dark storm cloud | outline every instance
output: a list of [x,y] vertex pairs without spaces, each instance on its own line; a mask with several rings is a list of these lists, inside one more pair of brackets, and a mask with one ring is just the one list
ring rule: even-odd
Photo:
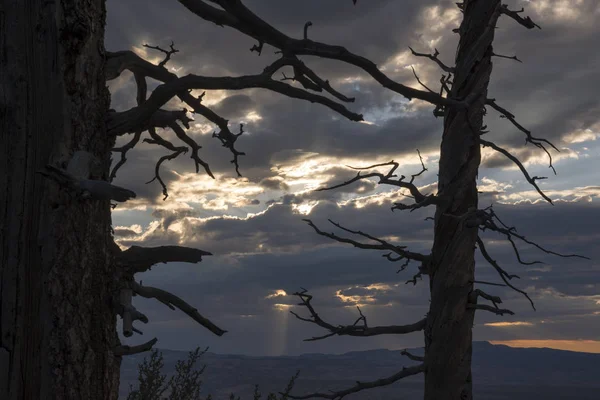
[[[217,254],[196,266],[157,267],[143,277],[145,282],[170,280],[171,284],[166,287],[194,304],[210,305],[210,315],[219,321],[227,322],[232,331],[246,327],[246,315],[267,317],[274,312],[274,303],[295,304],[293,297],[275,297],[266,302],[265,297],[280,289],[290,293],[306,286],[315,296],[314,303],[336,323],[351,322],[347,305],[334,295],[338,289],[345,296],[371,296],[373,301],[362,301],[365,314],[378,318],[381,324],[397,323],[388,316],[393,315],[407,323],[422,317],[427,307],[426,280],[416,286],[404,284],[416,271],[414,264],[396,275],[400,263],[390,263],[380,256],[385,252],[353,249],[317,235],[300,221],[300,216],[293,213],[290,207],[274,206],[264,214],[245,221],[214,219],[193,228],[203,232],[197,239],[203,243],[199,247]],[[592,315],[599,307],[584,297],[597,295],[600,282],[598,260],[600,254],[594,245],[599,239],[597,229],[591,224],[576,229],[570,221],[595,220],[600,218],[600,207],[591,203],[561,203],[554,207],[544,204],[494,207],[502,220],[509,226],[515,225],[519,233],[552,251],[568,254],[579,253],[591,257],[592,261],[552,256],[517,241],[522,258],[527,261],[542,260],[546,265],[524,266],[518,264],[509,243],[499,235],[490,232],[482,235],[488,251],[506,271],[520,275],[521,280],[513,280],[513,284],[528,291],[536,303],[538,311],[533,311],[524,296],[508,289],[483,287],[486,291],[503,297],[505,306],[519,313],[506,321],[531,321],[532,325],[520,328],[488,327],[482,323],[504,320],[490,315],[478,315],[477,334],[482,339],[507,340],[513,338],[540,338],[550,331],[554,338],[574,336],[593,339],[590,334],[575,330],[585,321],[589,328],[600,329],[600,321]],[[343,222],[345,226],[381,236],[394,234],[401,237],[393,243],[408,245],[411,250],[427,253],[430,247],[431,226],[429,221],[423,221],[423,215],[393,214],[381,207],[370,206],[357,210],[339,208],[332,205],[319,205],[310,215],[321,228],[348,237],[353,237],[327,224],[326,217]],[[500,278],[477,252],[477,276],[480,281],[500,282]],[[292,319],[289,323],[296,324],[288,339],[312,336],[311,327]],[[342,351],[347,344],[336,340],[331,342],[329,351]],[[255,253],[258,249],[246,246],[259,242],[264,243],[271,252]],[[156,315],[157,320],[173,318],[167,309]],[[389,289],[367,288],[372,283],[391,285]],[[299,346],[296,351],[317,351],[314,347]],[[271,351],[265,347],[252,350],[259,354]],[[224,346],[209,339],[211,346]],[[191,283],[182,285],[183,278]]]
[[[335,295],[371,297],[374,304],[361,307],[372,325],[415,322],[427,312],[427,279],[416,286],[404,284],[416,271],[415,264],[396,275],[399,264],[386,261],[380,252],[362,251],[337,244],[313,233],[293,207],[320,199],[309,215],[322,229],[350,237],[327,223],[327,218],[426,253],[431,247],[432,221],[423,221],[433,210],[390,214],[391,198],[382,204],[336,206],[344,196],[374,194],[376,187],[369,181],[332,192],[294,192],[280,174],[282,166],[297,165],[312,153],[322,157],[364,160],[364,166],[374,158],[416,158],[415,148],[424,153],[439,150],[443,121],[432,117],[432,107],[412,110],[412,106],[353,67],[337,62],[310,58],[305,60],[320,76],[333,82],[346,76],[363,79],[336,83],[336,88],[357,100],[347,106],[378,125],[350,123],[323,106],[286,98],[260,89],[234,93],[210,107],[231,122],[232,131],[253,111],[263,119],[247,122],[237,147],[248,154],[240,159],[242,174],[265,191],[264,203],[249,195],[237,208],[272,204],[264,213],[246,218],[221,217],[237,210],[179,211],[173,198],[164,203],[157,183],[143,184],[153,178],[155,162],[167,152],[144,143],[131,152],[115,183],[137,192],[140,205],[148,205],[157,225],[151,233],[146,223],[141,234],[127,226],[114,230],[124,245],[136,244],[143,234],[146,247],[179,243],[215,253],[197,265],[170,264],[158,266],[142,276],[144,283],[161,287],[180,295],[230,332],[222,338],[214,338],[183,316],[144,299],[135,301],[152,318],[144,333],[161,337],[160,346],[185,349],[204,344],[219,352],[274,354],[423,345],[421,333],[399,338],[339,339],[307,344],[300,340],[323,331],[295,319],[275,304],[296,304],[292,296],[266,297],[281,289],[289,293],[306,286],[315,296],[314,303],[332,323],[354,323],[357,309]],[[478,312],[474,337],[480,340],[559,338],[589,338],[600,329],[597,297],[600,292],[599,231],[594,221],[600,220],[597,194],[591,202],[545,204],[494,205],[499,216],[528,238],[556,252],[585,254],[593,261],[556,257],[517,242],[524,260],[542,259],[546,265],[523,266],[517,263],[509,243],[490,231],[482,235],[490,253],[506,271],[522,276],[511,283],[529,291],[539,311],[534,312],[525,297],[506,288],[482,287],[504,299],[504,305],[518,314],[504,319]],[[600,106],[597,94],[600,67],[596,47],[600,26],[594,23],[595,1],[580,2],[559,12],[553,1],[510,1],[511,9],[523,7],[543,29],[527,31],[506,17],[500,20],[493,51],[510,56],[516,54],[524,63],[496,58],[488,95],[516,115],[518,121],[538,137],[550,138],[562,151],[560,155],[573,155],[565,135],[597,125]],[[441,71],[430,61],[410,56],[395,66],[391,58],[411,47],[427,53],[429,40],[440,50],[441,60],[452,65],[456,44],[452,23],[437,30],[438,16],[455,4],[451,1],[392,1],[326,2],[314,0],[285,4],[275,0],[254,0],[245,3],[285,33],[301,38],[303,24],[310,19],[309,38],[343,46],[374,61],[397,81],[415,84],[411,69],[402,68],[413,62],[421,80],[437,90]],[[181,52],[175,55],[172,65],[181,68],[177,74],[223,75],[257,74],[276,57],[267,46],[261,57],[247,50],[256,43],[231,29],[218,27],[194,16],[176,2],[108,1],[107,49],[116,51],[147,43],[167,46],[173,39]],[[530,145],[524,147],[524,134],[488,107],[486,138],[510,150],[523,161],[534,160],[544,153]],[[579,159],[560,160],[559,175],[539,184],[546,189],[573,187],[572,178],[585,179],[587,187],[597,182],[596,163],[584,157],[583,145],[598,151],[592,142],[578,146]],[[479,200],[485,207],[500,194],[531,189],[519,173],[498,170],[512,163],[500,154],[485,159],[479,176],[512,183],[514,188],[493,188]],[[224,177],[235,177],[229,152],[209,135],[192,134],[203,147],[199,155]],[[134,106],[134,86],[129,74],[113,82],[113,108],[121,110]],[[177,175],[195,170],[188,154],[165,164],[160,174],[170,187],[184,181]],[[331,185],[351,178],[356,172],[339,166],[327,170],[322,182]],[[477,279],[499,282],[496,272],[477,254]],[[438,167],[434,159],[426,164],[430,171],[418,184],[433,183]],[[484,323],[500,321],[527,321],[530,325],[495,327]],[[398,171],[406,175],[420,171],[419,165]],[[424,18],[425,8],[438,4],[439,8]],[[178,222],[181,232],[168,229]],[[198,198],[205,195],[206,189],[197,189]],[[530,170],[536,176],[539,164]],[[161,56],[148,50],[149,57]]]

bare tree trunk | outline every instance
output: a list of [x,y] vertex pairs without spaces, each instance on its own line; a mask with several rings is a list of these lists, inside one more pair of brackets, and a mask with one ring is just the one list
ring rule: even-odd
[[116,332],[116,318],[109,305],[110,294],[114,290],[115,274],[112,252],[110,202],[66,197],[64,190],[38,173],[47,164],[64,167],[75,151],[88,151],[100,162],[93,179],[107,179],[112,141],[107,135],[104,121],[110,100],[104,77],[104,48],[105,0],[3,0],[0,4],[0,225],[1,255],[0,278],[0,398],[4,400],[41,399],[85,400],[96,399],[116,399],[118,392],[120,357],[114,357],[110,349],[119,344]]
[[473,398],[471,372],[473,309],[467,309],[468,296],[473,289],[475,260],[474,256],[478,227],[466,227],[463,219],[457,218],[478,207],[476,180],[480,163],[480,151],[479,136],[482,126],[485,100],[492,67],[491,59],[495,25],[500,13],[500,0],[465,0],[463,4],[464,18],[459,30],[460,40],[456,58],[456,69],[450,97],[463,99],[470,95],[475,98],[467,110],[449,108],[445,115],[439,170],[438,192],[447,200],[436,206],[435,223],[435,233],[430,270],[431,303],[425,331],[426,359],[425,400],[469,400]]

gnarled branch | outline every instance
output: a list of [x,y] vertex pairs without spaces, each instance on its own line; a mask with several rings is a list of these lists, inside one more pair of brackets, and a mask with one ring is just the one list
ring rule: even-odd
[[371,244],[359,242],[352,239],[341,237],[332,233],[327,233],[321,230],[309,219],[302,219],[306,222],[320,235],[330,238],[339,242],[351,244],[355,247],[363,249],[384,250],[388,250],[408,259],[424,262],[429,260],[431,256],[405,250],[406,246],[398,246],[360,231],[354,231],[344,227],[339,224],[332,221],[333,220],[328,220],[330,223],[339,228],[350,233],[359,235],[379,243],[377,244]]
[[423,100],[435,105],[466,107],[466,102],[442,97],[437,94],[414,89],[396,82],[392,80],[379,69],[376,64],[366,58],[354,54],[342,46],[330,45],[305,38],[301,39],[295,39],[286,35],[263,20],[250,10],[239,0],[234,2],[218,0],[214,2],[223,9],[211,6],[201,0],[179,0],[186,8],[201,18],[221,26],[228,26],[239,31],[263,44],[268,44],[278,49],[284,54],[290,54],[296,56],[306,55],[341,61],[355,66],[365,71],[384,87],[402,95],[409,99],[415,98]]
[[433,61],[444,71],[450,73],[454,73],[456,68],[447,66],[438,58],[439,52],[437,49],[433,49],[435,50],[434,54],[419,53],[414,50],[413,49],[413,48],[409,46],[409,48],[414,56],[423,57],[429,58],[429,59]]
[[127,268],[134,273],[144,272],[148,270],[155,264],[173,262],[178,262],[197,263],[201,261],[203,256],[209,256],[213,254],[199,249],[179,246],[169,246],[149,247],[131,246],[130,248],[117,254],[115,258],[119,264]]
[[[379,178],[379,184],[385,184],[408,189],[413,197],[415,201],[414,205],[407,206],[397,202],[391,210],[398,209],[402,210],[407,209],[415,210],[413,209],[424,207],[431,204],[436,204],[437,198],[432,195],[423,195],[418,189],[414,183],[415,178],[424,173],[427,169],[424,164],[420,151],[417,149],[422,168],[420,172],[411,175],[410,182],[403,181],[407,178],[402,174],[399,179],[392,179],[398,176],[394,173],[399,166],[399,164],[393,160],[388,162],[372,165],[365,167],[347,167],[359,171],[355,177],[342,183],[330,187],[320,188],[315,191],[331,190],[349,185],[358,181],[375,177]],[[375,168],[384,166],[391,166],[386,174],[376,172],[372,172],[361,175],[361,171]]]
[[315,310],[311,303],[312,295],[308,294],[306,288],[299,292],[293,293],[301,299],[300,305],[306,307],[310,314],[310,318],[300,317],[297,313],[290,311],[294,316],[300,320],[313,323],[329,331],[326,335],[306,339],[303,341],[314,341],[324,339],[335,335],[342,336],[353,336],[364,337],[387,334],[406,334],[423,330],[426,322],[425,318],[413,324],[405,325],[380,326],[372,327],[368,326],[366,318],[358,306],[357,308],[360,316],[352,325],[341,325],[335,326],[323,320]]
[[503,4],[501,7],[501,13],[506,15],[514,20],[521,25],[528,29],[532,29],[536,27],[541,30],[541,27],[532,21],[532,19],[528,16],[524,18],[519,15],[519,13],[523,12],[524,8],[518,11],[508,9],[508,5]]

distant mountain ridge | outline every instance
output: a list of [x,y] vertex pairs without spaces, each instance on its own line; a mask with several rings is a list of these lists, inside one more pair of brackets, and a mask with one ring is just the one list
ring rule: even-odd
[[[340,389],[353,385],[356,380],[370,380],[392,375],[403,366],[414,365],[414,362],[401,355],[399,350],[378,349],[365,351],[354,351],[338,355],[315,353],[304,354],[297,356],[253,356],[207,353],[201,358],[199,366],[207,364],[203,377],[203,394],[213,394],[214,400],[225,399],[233,392],[245,399],[250,399],[254,384],[259,384],[263,393],[277,392],[283,389],[290,377],[299,369],[300,373],[294,394]],[[513,348],[503,345],[493,345],[488,342],[474,342],[472,366],[475,398],[487,400],[527,400],[537,398],[548,400],[576,399],[583,400],[600,400],[600,354],[583,353],[543,348]],[[417,400],[422,398],[422,376],[416,376],[396,383],[388,387],[348,396],[349,400],[377,400],[397,399],[399,394],[406,400]],[[137,379],[137,366],[150,352],[123,358],[121,377],[121,398],[125,398],[131,383],[135,384]],[[173,373],[176,360],[187,359],[187,351],[161,350],[164,358],[165,372],[169,375]],[[422,355],[424,349],[410,349],[411,354]]]

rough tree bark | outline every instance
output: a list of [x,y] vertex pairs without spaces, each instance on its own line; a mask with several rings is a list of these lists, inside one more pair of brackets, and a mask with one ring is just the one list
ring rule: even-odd
[[113,355],[111,349],[118,344],[115,313],[107,306],[110,292],[115,289],[115,263],[111,262],[113,246],[109,200],[88,200],[68,197],[63,189],[39,173],[47,164],[66,168],[71,155],[77,151],[87,151],[97,159],[89,178],[107,180],[114,139],[106,135],[105,120],[110,100],[104,77],[104,47],[105,1],[101,0],[3,0],[0,5],[0,132],[1,136],[0,169],[0,239],[2,243],[0,274],[0,396],[3,400],[42,399],[116,399],[118,393],[120,358]]
[[492,67],[492,44],[497,20],[500,14],[500,0],[484,1],[465,1],[462,8],[464,15],[459,31],[460,37],[455,63],[455,76],[449,97],[463,99],[470,95],[477,95],[475,99],[466,110],[447,109],[445,113],[439,167],[438,192],[443,200],[436,205],[434,236],[434,241],[429,269],[431,302],[425,329],[425,400],[472,400],[471,358],[472,352],[472,332],[475,310],[467,308],[468,298],[474,287],[475,246],[478,235],[478,225],[468,227],[460,217],[477,208],[478,200],[476,180],[481,157],[479,137],[483,123],[483,114]]

